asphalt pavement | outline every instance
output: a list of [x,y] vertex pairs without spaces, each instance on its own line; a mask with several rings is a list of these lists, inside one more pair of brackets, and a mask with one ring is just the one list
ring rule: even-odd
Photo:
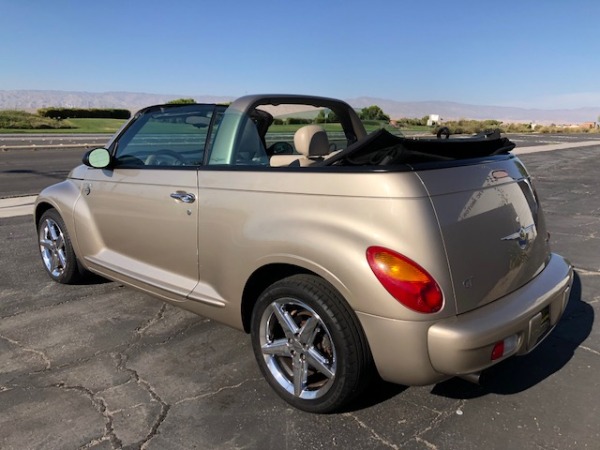
[[44,133],[10,133],[6,134],[0,134],[0,151],[31,148],[43,149],[56,148],[71,148],[104,145],[112,135],[103,133],[78,134]]
[[81,163],[82,157],[86,150],[97,147],[104,146],[112,135],[104,134],[1,134],[0,139],[0,199],[10,197],[32,195],[36,195],[45,187],[65,179],[70,170]]
[[[600,440],[600,330],[594,323],[600,308],[600,186],[596,179],[600,169],[600,144],[586,147],[528,153],[520,155],[532,174],[545,211],[553,249],[573,261],[577,275],[566,314],[548,339],[528,356],[509,359],[484,374],[482,387],[456,378],[433,386],[407,388],[382,382],[373,382],[362,401],[338,414],[316,416],[293,409],[275,395],[258,372],[247,335],[173,307],[116,283],[96,278],[83,285],[67,286],[52,282],[41,267],[31,215],[0,219],[0,262],[0,449],[142,448],[147,449],[304,449],[308,448],[377,449],[598,449]],[[540,145],[561,145],[555,142]]]

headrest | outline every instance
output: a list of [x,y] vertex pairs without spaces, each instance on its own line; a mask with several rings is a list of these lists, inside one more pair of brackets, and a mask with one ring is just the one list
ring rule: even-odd
[[307,157],[321,157],[329,154],[329,143],[327,135],[324,129],[318,125],[307,125],[297,130],[294,136],[294,144],[297,152]]

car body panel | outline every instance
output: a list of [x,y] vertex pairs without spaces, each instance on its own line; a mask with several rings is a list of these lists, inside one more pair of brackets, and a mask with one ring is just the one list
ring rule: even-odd
[[[411,172],[370,174],[337,174],[325,171],[313,173],[309,183],[304,174],[278,171],[257,173],[251,172],[201,171],[199,175],[199,249],[201,281],[212,286],[224,299],[239,299],[247,280],[254,271],[265,265],[279,263],[297,266],[322,276],[339,290],[353,309],[391,317],[424,320],[423,315],[407,309],[393,299],[377,281],[366,261],[366,251],[369,246],[385,244],[415,259],[432,274],[445,289],[448,305],[437,317],[445,317],[455,313],[452,286],[433,209],[418,178]],[[239,311],[231,311],[232,318],[239,320]]]
[[451,177],[444,175],[443,170],[424,171],[419,173],[431,196],[441,228],[458,299],[458,312],[463,313],[491,302],[521,287],[543,270],[549,254],[545,221],[527,173],[517,158],[504,161],[453,168]]
[[190,193],[197,197],[197,171],[193,169],[172,171],[162,170],[117,169],[113,170],[89,169],[83,183],[84,193],[75,205],[75,230],[79,248],[87,265],[101,267],[114,272],[121,273],[172,293],[184,299],[198,283],[197,232],[198,207],[196,203],[185,204],[170,197],[171,193],[182,192]]

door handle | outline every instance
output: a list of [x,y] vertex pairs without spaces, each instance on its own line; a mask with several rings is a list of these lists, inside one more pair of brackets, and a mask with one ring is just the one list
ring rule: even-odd
[[182,191],[177,191],[175,192],[170,194],[170,197],[178,201],[189,204],[194,202],[196,199],[195,195],[193,193],[189,193]]

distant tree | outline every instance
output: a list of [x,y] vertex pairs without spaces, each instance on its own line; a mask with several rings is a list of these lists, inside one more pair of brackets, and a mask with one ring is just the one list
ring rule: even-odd
[[178,98],[180,99],[175,99],[168,102],[166,103],[169,104],[192,104],[196,103],[195,99],[191,98]]
[[363,120],[382,120],[389,121],[390,117],[382,111],[380,107],[376,105],[373,105],[368,107],[362,108],[361,113],[360,111],[359,117]]
[[325,113],[325,109],[321,109],[316,117],[314,121],[316,124],[325,123],[327,122],[327,118]]
[[314,123],[318,124],[325,123],[338,123],[339,121],[338,117],[336,115],[333,111],[326,109],[321,109],[318,114],[316,118],[314,119]]

